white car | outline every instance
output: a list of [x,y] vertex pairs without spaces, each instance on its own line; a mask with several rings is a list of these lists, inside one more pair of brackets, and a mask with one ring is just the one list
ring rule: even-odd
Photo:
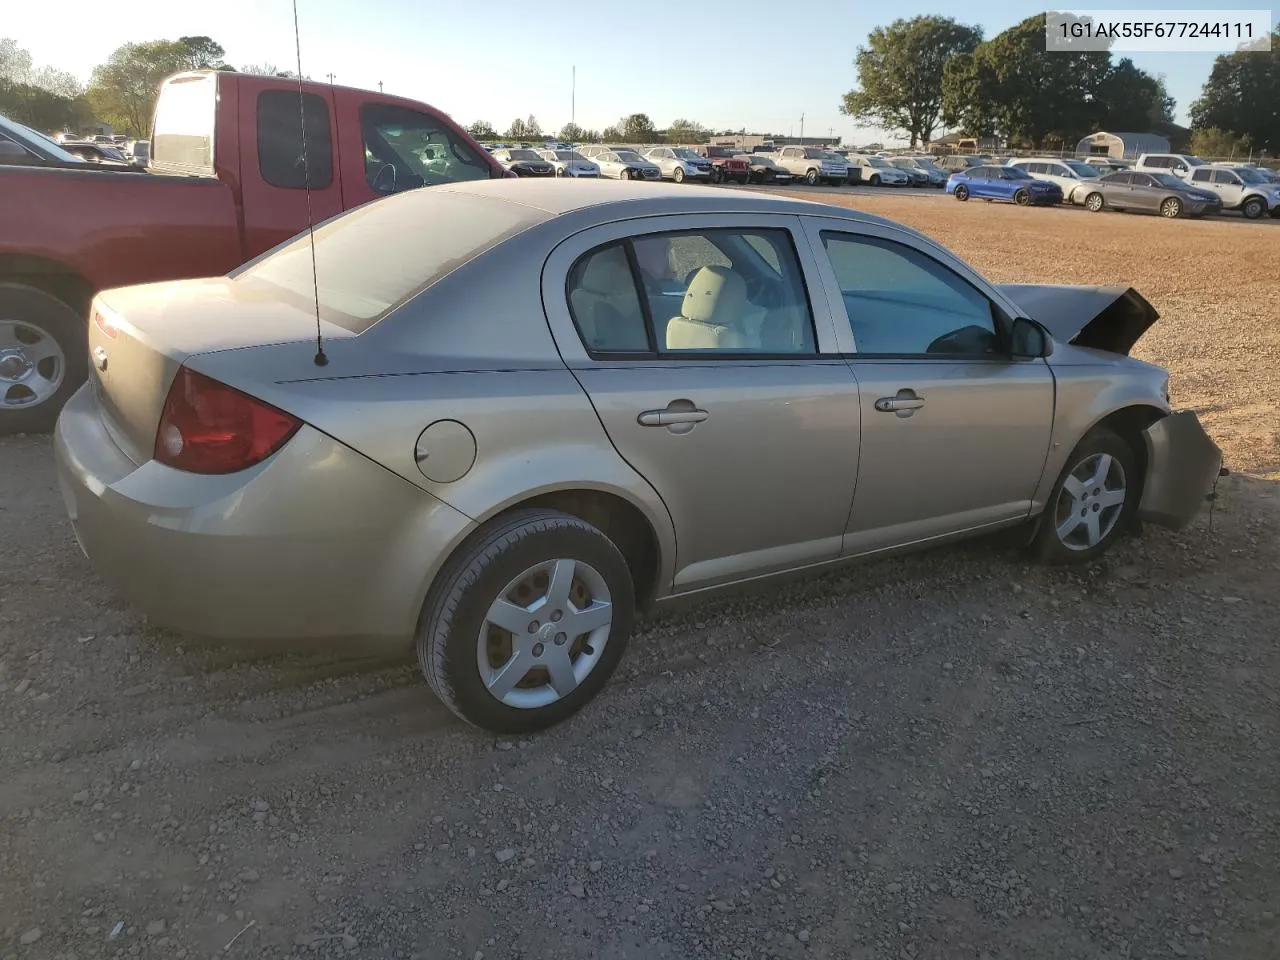
[[587,157],[599,167],[601,176],[616,179],[660,181],[662,177],[660,167],[631,150],[623,148],[605,148],[600,152],[591,154]]
[[859,154],[850,154],[847,159],[850,165],[859,168],[861,173],[861,182],[873,186],[908,186],[912,179],[907,172],[896,167],[883,157],[871,156]]
[[1207,161],[1195,155],[1154,153],[1140,155],[1132,170],[1152,173],[1169,173],[1186,180],[1190,180],[1193,169],[1209,165]]
[[700,181],[711,181],[713,166],[710,161],[687,148],[677,147],[660,147],[651,148],[644,152],[644,158],[656,164],[660,169],[662,177],[679,183],[687,180]]
[[1239,210],[1247,219],[1257,219],[1267,212],[1274,218],[1280,217],[1280,184],[1273,182],[1257,168],[1214,164],[1196,168],[1192,173],[1190,181],[1196,187],[1215,193],[1221,198],[1223,209]]
[[592,161],[584,157],[578,152],[571,149],[558,149],[548,148],[537,151],[538,155],[554,166],[556,177],[591,178],[599,178],[601,174],[600,167]]
[[1094,181],[1102,175],[1101,171],[1087,163],[1076,159],[1040,158],[1018,158],[1008,162],[1007,166],[1020,168],[1035,178],[1056,183],[1062,190],[1064,204],[1083,204],[1087,191],[1086,187],[1089,181]]

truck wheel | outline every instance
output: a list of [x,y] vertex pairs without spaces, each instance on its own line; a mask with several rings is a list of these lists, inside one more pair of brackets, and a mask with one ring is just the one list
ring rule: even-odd
[[710,179],[713,184],[719,184],[722,180],[722,174],[721,169],[717,166],[713,166]]
[[804,178],[805,185],[813,186],[817,185],[819,180],[819,172],[815,169],[811,168],[806,171]]
[[1248,219],[1259,219],[1266,210],[1266,203],[1260,198],[1254,197],[1247,200],[1243,205],[1241,209],[1244,216]]
[[52,428],[63,405],[87,377],[87,339],[85,319],[66,303],[43,291],[22,284],[0,283],[0,435],[42,431]]

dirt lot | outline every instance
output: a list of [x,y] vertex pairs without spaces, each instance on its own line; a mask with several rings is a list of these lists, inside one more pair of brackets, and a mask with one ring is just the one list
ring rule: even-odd
[[46,437],[0,441],[0,959],[37,957],[720,958],[796,957],[913,960],[1205,957],[1268,960],[1280,955],[1280,499],[1280,306],[1280,232],[1273,223],[1189,222],[876,195],[855,203],[926,229],[995,279],[1134,284],[1165,313],[1139,353],[1171,367],[1175,401],[1199,408],[1238,473],[1221,482],[1216,510],[1179,535],[1151,530],[1096,568],[1066,571],[1029,567],[1002,545],[982,543],[874,565],[690,611],[647,626],[603,699],[568,725],[531,741],[496,741],[464,727],[433,700],[409,663],[315,653],[251,661],[150,630],[90,573],[64,522]]

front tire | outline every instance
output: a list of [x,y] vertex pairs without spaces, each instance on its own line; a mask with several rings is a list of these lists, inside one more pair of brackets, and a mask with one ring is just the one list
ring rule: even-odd
[[881,177],[877,174],[873,174],[869,179],[869,185],[873,187],[878,187],[881,183]]
[[48,293],[25,285],[0,283],[0,436],[21,433],[46,431],[52,428],[62,407],[85,380],[88,373],[86,320],[71,307]]
[[820,177],[817,169],[812,169],[807,170],[804,177],[805,184],[809,186],[814,186],[818,184]]
[[483,528],[458,550],[432,586],[419,623],[416,644],[420,666],[430,688],[457,716],[488,731],[505,734],[531,733],[558,724],[582,708],[605,686],[625,651],[635,616],[634,588],[627,562],[615,544],[595,526],[556,510],[519,510]]
[[1029,191],[1024,188],[1020,188],[1015,193],[1013,199],[1016,204],[1024,207],[1030,203],[1030,196]]
[[1174,197],[1168,197],[1160,205],[1159,212],[1162,217],[1170,219],[1175,219],[1181,217],[1183,210],[1183,206],[1181,201]]
[[1241,209],[1244,217],[1251,220],[1260,218],[1266,210],[1266,205],[1264,201],[1257,197],[1248,199]]
[[674,169],[672,177],[674,182],[678,184],[683,183],[685,179],[685,173],[682,167],[677,166]]
[[1086,435],[1071,454],[1049,497],[1032,545],[1032,552],[1043,562],[1054,564],[1090,562],[1105,553],[1132,523],[1140,496],[1142,480],[1132,448],[1118,434],[1101,426]]

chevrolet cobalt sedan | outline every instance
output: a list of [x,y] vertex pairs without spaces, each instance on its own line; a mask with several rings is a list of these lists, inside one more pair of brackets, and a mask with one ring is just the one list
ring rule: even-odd
[[91,304],[89,380],[63,409],[54,437],[60,485],[79,544],[101,573],[158,624],[205,636],[258,641],[354,636],[415,643],[426,682],[461,717],[493,732],[531,731],[570,717],[601,690],[623,655],[637,613],[667,599],[1021,525],[1030,549],[1046,562],[1093,561],[1142,519],[1181,527],[1197,512],[1222,463],[1194,413],[1171,410],[1165,371],[1126,355],[1158,314],[1135,290],[991,284],[933,240],[893,222],[840,207],[716,188],[554,179],[473,182],[405,192],[339,215],[223,277],[106,290]]

